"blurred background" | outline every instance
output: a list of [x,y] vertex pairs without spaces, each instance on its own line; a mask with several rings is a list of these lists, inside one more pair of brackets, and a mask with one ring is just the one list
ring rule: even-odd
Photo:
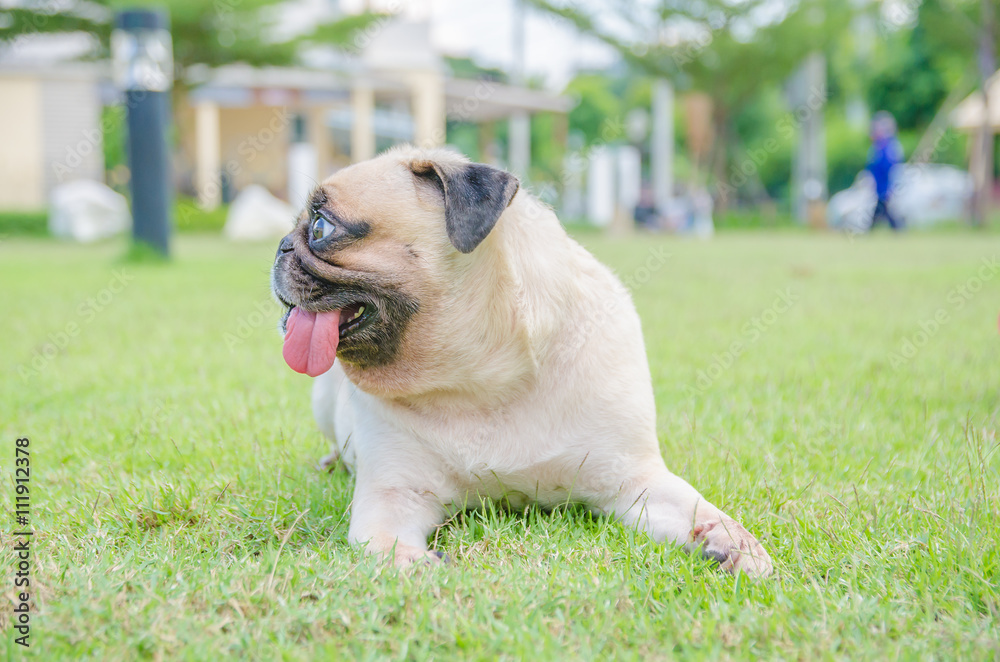
[[[638,229],[710,236],[716,229],[793,226],[866,232],[880,194],[871,175],[872,117],[880,110],[892,114],[902,155],[893,171],[891,210],[909,227],[991,224],[997,171],[994,132],[1000,123],[1000,86],[995,77],[996,0],[700,0],[696,2],[595,0],[501,0],[485,3],[450,0],[171,0],[154,5],[162,22],[133,28],[120,14],[137,3],[85,0],[2,0],[0,15],[0,235],[55,235],[88,242],[130,229],[132,186],[166,188],[153,196],[175,230],[222,232],[234,241],[282,235],[311,187],[333,172],[400,142],[453,146],[473,159],[511,169],[567,222],[625,234]],[[137,144],[130,157],[127,127],[145,92],[166,97],[166,112],[153,113],[149,134],[163,133],[167,159],[160,166]]]

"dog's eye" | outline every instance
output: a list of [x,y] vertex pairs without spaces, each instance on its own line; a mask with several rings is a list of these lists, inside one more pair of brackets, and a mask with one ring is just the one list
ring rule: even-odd
[[311,234],[313,240],[321,240],[331,236],[337,233],[339,229],[336,225],[327,220],[322,214],[316,214],[313,221]]

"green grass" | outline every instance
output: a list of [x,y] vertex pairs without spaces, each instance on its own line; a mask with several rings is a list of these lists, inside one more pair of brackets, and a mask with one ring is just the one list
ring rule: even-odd
[[[14,438],[30,436],[32,459],[33,588],[32,657],[45,660],[430,658],[513,659],[996,659],[1000,654],[1000,487],[997,429],[1000,404],[1000,272],[964,296],[984,258],[1000,257],[1000,236],[959,234],[857,237],[797,233],[729,233],[707,243],[646,236],[610,241],[589,233],[586,244],[632,283],[645,330],[658,407],[661,444],[669,465],[762,538],[776,563],[777,577],[757,584],[717,572],[708,564],[574,508],[465,514],[440,530],[438,544],[455,563],[403,573],[378,567],[345,543],[352,480],[345,472],[321,473],[312,465],[328,448],[311,421],[308,380],[283,365],[267,276],[274,245],[234,246],[210,237],[179,237],[171,264],[122,264],[119,242],[89,248],[25,238],[0,242],[0,421],[4,477],[0,508],[10,523]],[[15,594],[7,572],[0,615],[8,655],[22,656],[7,623]],[[940,309],[948,316],[909,359],[896,361],[903,348]],[[784,314],[771,312],[778,291],[797,299]],[[643,266],[658,247],[672,255],[646,272]],[[745,344],[732,362],[724,354],[735,340]],[[7,551],[13,543],[5,522],[1,542]],[[761,317],[759,339],[745,328]]]
[[[173,218],[174,229],[180,233],[222,233],[229,207],[224,205],[209,211],[201,210],[193,199],[182,197],[176,200]],[[48,213],[45,209],[38,211],[0,211],[0,240],[23,237],[42,237],[49,236],[48,223]]]
[[805,226],[793,218],[787,211],[769,210],[763,208],[750,210],[738,209],[727,210],[721,214],[717,214],[713,221],[717,231],[764,229],[770,230],[785,229],[806,230]]

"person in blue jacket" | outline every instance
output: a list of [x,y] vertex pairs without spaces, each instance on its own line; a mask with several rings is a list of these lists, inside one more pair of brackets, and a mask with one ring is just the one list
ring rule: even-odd
[[903,150],[896,136],[896,123],[894,117],[886,111],[879,111],[872,120],[871,130],[872,145],[869,151],[866,169],[874,179],[877,196],[877,201],[870,228],[873,229],[881,218],[885,218],[892,230],[901,230],[903,226],[901,221],[890,212],[889,204],[893,190],[893,176],[895,167],[903,161]]

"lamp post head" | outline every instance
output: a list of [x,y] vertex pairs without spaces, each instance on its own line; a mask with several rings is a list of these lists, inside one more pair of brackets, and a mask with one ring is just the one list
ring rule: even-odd
[[137,9],[122,11],[117,14],[111,41],[113,75],[116,84],[121,90],[136,91],[166,92],[171,89],[173,81],[173,64],[172,45],[167,14],[161,10]]

